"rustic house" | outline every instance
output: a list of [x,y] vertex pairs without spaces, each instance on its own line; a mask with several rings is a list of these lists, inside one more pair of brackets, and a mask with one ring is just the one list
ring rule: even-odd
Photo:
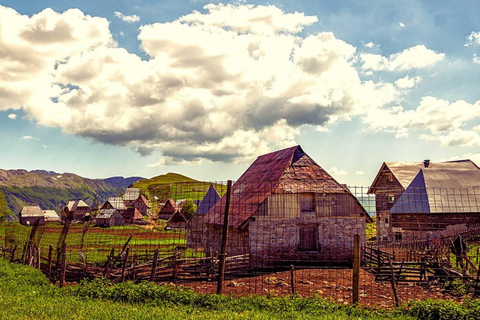
[[198,205],[194,215],[190,220],[187,225],[187,242],[189,246],[193,247],[202,246],[206,241],[205,237],[205,233],[206,227],[203,218],[208,212],[220,199],[220,197],[217,191],[213,185],[210,185],[208,190],[204,197]]
[[122,197],[124,202],[127,207],[132,206],[135,201],[139,199],[141,195],[140,190],[139,188],[127,188],[123,196]]
[[121,226],[124,224],[124,220],[123,216],[119,213],[119,211],[113,208],[108,208],[110,209],[100,209],[100,211],[97,215],[95,219],[96,226],[102,227]]
[[177,210],[176,206],[173,200],[172,199],[168,199],[164,205],[160,210],[157,215],[158,220],[159,219],[168,220]]
[[[480,170],[472,161],[468,160],[455,161],[434,163],[428,160],[421,162],[384,162],[367,193],[371,194],[375,194],[377,234],[377,241],[382,242],[402,239],[404,230],[399,230],[392,220],[391,210],[420,171],[427,172],[427,178],[432,175],[439,178],[435,183],[436,187],[427,183],[423,187],[432,187],[431,192],[435,189],[438,193],[442,188],[444,193],[451,183],[455,180],[458,182],[456,186],[454,184],[450,185],[454,188],[473,187],[471,179],[469,182],[460,180],[454,176],[461,177],[457,174],[464,175],[460,172],[469,172],[474,175]],[[415,219],[420,219],[417,224],[425,224],[420,222],[426,215],[415,212],[421,215],[415,215]],[[413,200],[412,197],[405,197],[402,206],[404,208],[406,199]],[[407,216],[396,215],[396,220]],[[414,185],[420,186],[418,179]],[[395,211],[399,213],[399,206]],[[434,216],[430,215],[432,219]]]
[[[300,146],[295,146],[258,157],[254,162],[232,187],[227,249],[227,255],[249,254],[254,266],[276,265],[284,263],[312,262],[341,263],[350,263],[353,257],[353,236],[359,233],[364,244],[366,222],[372,220],[355,197],[351,193],[346,186],[341,185],[304,152]],[[222,228],[226,201],[224,196],[203,218],[207,226],[206,249],[207,255],[220,251]]]
[[125,224],[138,224],[136,225],[142,224],[146,224],[145,219],[144,221],[143,216],[138,209],[131,207],[129,208],[127,208],[123,215]]
[[142,195],[139,198],[134,201],[133,202],[133,208],[137,209],[143,216],[150,215],[150,211],[151,207],[148,200]]
[[43,212],[39,206],[26,206],[24,207],[23,207],[19,214],[19,220],[20,224],[28,226],[32,226],[36,224],[40,226],[45,225],[45,216]]
[[123,199],[119,197],[110,197],[102,206],[100,209],[100,210],[105,209],[114,209],[118,211],[122,216],[127,209],[127,208],[124,203]]
[[79,199],[70,200],[67,204],[65,204],[62,210],[62,221],[77,221],[77,222],[90,220],[91,216],[91,209],[83,200]]
[[57,214],[55,210],[43,210],[44,216],[45,218],[45,222],[61,222],[60,216]]
[[181,212],[177,210],[174,214],[173,213],[169,219],[168,218],[167,224],[165,228],[166,230],[175,229],[185,229],[187,225],[188,220],[185,217]]

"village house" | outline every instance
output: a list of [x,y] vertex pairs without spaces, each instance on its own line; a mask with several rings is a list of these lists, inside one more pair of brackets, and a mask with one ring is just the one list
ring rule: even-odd
[[43,210],[44,215],[45,219],[45,222],[61,222],[61,219],[59,215],[57,214],[55,210]]
[[131,208],[129,207],[135,208],[144,216],[146,215],[150,215],[150,211],[151,207],[147,198],[143,195],[142,196],[139,188],[127,188],[122,198],[127,208]]
[[466,228],[470,225],[480,222],[479,210],[476,206],[480,192],[480,170],[472,161],[466,160],[434,163],[426,159],[424,162],[387,162],[383,163],[368,192],[370,194],[375,194],[376,210],[377,242],[385,242],[445,236],[449,233],[455,233],[459,227]]
[[40,226],[45,225],[45,216],[42,209],[38,206],[27,206],[23,207],[19,214],[19,220],[20,224],[28,226],[38,225]]
[[81,222],[90,220],[91,216],[91,209],[83,200],[79,199],[70,200],[64,205],[62,209],[62,222],[68,221],[72,221]]
[[[371,220],[367,213],[346,186],[340,184],[303,151],[300,146],[295,146],[258,157],[255,161],[233,185],[231,195],[227,251],[228,256],[244,254],[250,255],[252,266],[258,266],[311,262],[340,263],[351,263],[353,256],[353,239],[355,234],[361,234],[361,244],[365,244],[365,234],[366,222]],[[211,255],[220,251],[222,228],[226,203],[225,196],[203,217],[206,227],[206,253]]]
[[111,197],[101,207],[99,212],[95,218],[97,226],[105,227],[116,226],[120,226],[124,224],[124,219],[123,215],[127,209],[122,198],[118,197]]
[[131,208],[127,208],[123,215],[125,224],[135,224],[139,225],[143,224],[147,224],[147,222],[142,218],[144,217],[140,212],[139,210],[133,207],[129,207]]
[[206,227],[203,218],[210,210],[221,198],[213,185],[210,185],[208,190],[204,197],[198,205],[196,210],[193,216],[190,220],[187,225],[187,242],[190,247],[198,247],[203,246],[206,240],[205,233]]
[[166,230],[177,229],[185,229],[187,225],[188,220],[185,217],[181,212],[177,210],[174,214],[173,213],[169,219],[168,218],[167,224],[165,228]]
[[159,219],[168,220],[177,210],[176,206],[173,200],[172,199],[168,199],[164,205],[160,210],[157,215],[158,220]]
[[124,202],[127,207],[132,206],[135,201],[140,198],[141,195],[140,190],[139,188],[127,188],[123,196],[122,197]]

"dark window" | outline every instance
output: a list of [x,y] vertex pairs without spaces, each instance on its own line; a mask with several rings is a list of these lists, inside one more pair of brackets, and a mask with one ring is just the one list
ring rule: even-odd
[[395,241],[402,241],[402,233],[398,232],[396,232],[395,235]]
[[391,195],[388,195],[388,203],[394,203],[395,201],[395,197],[392,193]]
[[389,223],[389,219],[387,218],[385,218],[385,223],[388,224]]
[[299,251],[318,251],[318,228],[316,225],[310,226],[312,225],[308,225],[306,226],[300,226],[299,229]]
[[315,212],[315,200],[314,193],[302,193],[301,196],[301,212]]

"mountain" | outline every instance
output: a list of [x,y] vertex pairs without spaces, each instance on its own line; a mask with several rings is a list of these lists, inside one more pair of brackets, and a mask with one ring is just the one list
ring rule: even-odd
[[59,212],[61,206],[70,199],[82,198],[88,205],[100,204],[106,201],[109,197],[122,195],[125,189],[133,183],[140,180],[145,179],[140,177],[132,177],[126,178],[120,177],[116,177],[104,179],[88,179],[72,173],[58,173],[50,171],[38,170],[29,171],[25,170],[0,170],[0,214],[6,212],[5,203],[6,203],[10,212],[13,213],[12,218],[14,220],[23,206],[28,205],[38,205],[43,209],[51,209]]

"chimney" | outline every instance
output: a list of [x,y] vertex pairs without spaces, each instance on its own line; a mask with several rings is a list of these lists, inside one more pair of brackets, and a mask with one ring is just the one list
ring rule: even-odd
[[424,167],[427,168],[428,168],[430,164],[430,160],[424,160],[423,163],[424,163]]

